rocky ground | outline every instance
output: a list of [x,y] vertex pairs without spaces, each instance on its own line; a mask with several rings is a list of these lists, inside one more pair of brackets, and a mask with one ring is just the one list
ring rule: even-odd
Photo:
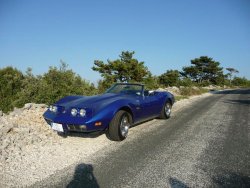
[[[181,90],[185,88],[184,86],[177,87],[175,86],[171,86],[173,87],[168,87],[163,89],[161,88],[157,89],[159,90],[168,91],[172,93],[173,95],[177,96],[181,96],[182,94]],[[223,87],[212,85],[208,85],[210,86],[202,87],[203,90],[211,91],[225,89],[228,87],[224,86]],[[198,90],[198,92],[201,88],[194,86],[189,89]]]
[[[86,163],[89,157],[106,148],[111,148],[119,145],[122,143],[112,142],[107,139],[105,134],[96,133],[96,134],[77,134],[64,138],[59,136],[54,132],[51,129],[44,120],[42,116],[47,107],[45,104],[32,104],[30,103],[25,105],[23,109],[16,109],[8,115],[0,113],[0,187],[21,187],[31,185],[35,182],[47,177],[51,175],[58,170],[62,169],[81,160],[86,159]],[[207,93],[200,96],[196,96],[179,101],[174,106],[173,113],[183,108],[194,101],[212,94]],[[158,120],[153,120],[146,123],[148,128],[149,129],[154,128]],[[140,129],[136,127],[131,129],[130,134],[139,135]]]
[[46,124],[42,116],[47,107],[46,105],[42,104],[34,104],[30,103],[26,104],[24,108],[20,109],[15,108],[13,112],[8,115],[2,114],[0,118],[0,160],[1,164],[4,163],[11,163],[12,161],[17,159],[22,160],[23,156],[23,152],[25,148],[31,145],[41,144],[43,145],[53,141],[58,141],[58,137],[55,133],[50,130],[49,126],[45,126]]

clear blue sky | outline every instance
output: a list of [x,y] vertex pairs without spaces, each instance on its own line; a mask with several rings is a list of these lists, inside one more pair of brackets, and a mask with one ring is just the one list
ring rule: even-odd
[[170,69],[180,69],[184,66],[190,65],[190,59],[206,55],[221,63],[222,67],[233,67],[240,71],[239,76],[244,76],[250,79],[250,0],[122,0],[78,0],[0,0],[0,68],[13,65],[24,72],[30,66],[35,74],[42,74],[47,71],[49,66],[58,66],[60,59],[66,62],[73,70],[84,78],[95,83],[101,76],[92,70],[94,60],[115,60],[123,50],[136,51],[135,57],[144,62],[154,75],[159,75]]

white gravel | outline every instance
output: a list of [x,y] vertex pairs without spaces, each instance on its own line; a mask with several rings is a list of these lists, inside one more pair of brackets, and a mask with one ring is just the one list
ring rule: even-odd
[[[31,185],[36,182],[50,176],[57,171],[62,169],[79,161],[89,161],[91,157],[96,156],[104,149],[113,149],[122,145],[122,142],[113,142],[107,139],[105,134],[100,135],[96,134],[78,134],[75,136],[69,136],[65,138],[60,137],[56,133],[52,131],[42,117],[42,115],[46,109],[44,105],[29,104],[22,109],[17,109],[9,115],[0,116],[0,187],[23,187]],[[193,102],[213,94],[207,93],[202,95],[190,97],[189,99],[184,99],[175,103],[173,109],[173,114],[183,108],[186,107]],[[145,123],[147,128],[142,131],[152,131],[157,128],[157,122],[161,120],[154,120]],[[131,138],[140,136],[141,126],[130,128],[130,134]]]

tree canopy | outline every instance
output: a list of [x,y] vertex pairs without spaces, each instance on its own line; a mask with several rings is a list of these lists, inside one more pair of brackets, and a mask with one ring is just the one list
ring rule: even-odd
[[223,68],[221,67],[219,62],[215,61],[211,58],[206,56],[201,56],[201,57],[191,60],[191,64],[193,65],[189,66],[183,67],[181,74],[183,77],[190,78],[191,80],[196,82],[199,83],[205,82],[213,84],[219,84],[218,82],[224,77],[223,74]]
[[233,68],[226,68],[227,72],[228,71],[230,72],[227,74],[229,77],[230,85],[231,83],[233,74],[235,73],[239,73],[239,71],[237,69]]
[[250,80],[248,80],[244,77],[240,78],[242,77],[234,77],[234,79],[232,81],[232,85],[236,86],[245,87],[250,87]]
[[160,84],[161,84],[167,87],[170,86],[178,86],[179,84],[180,78],[180,74],[178,70],[167,70],[167,71],[159,76],[159,80]]
[[133,52],[126,51],[121,53],[120,58],[113,61],[109,60],[105,64],[103,61],[97,60],[94,61],[94,66],[91,68],[95,71],[99,72],[103,78],[107,81],[114,82],[142,82],[145,77],[149,75],[149,73],[148,69],[144,64],[144,62],[140,62],[132,56],[136,53],[134,52]]

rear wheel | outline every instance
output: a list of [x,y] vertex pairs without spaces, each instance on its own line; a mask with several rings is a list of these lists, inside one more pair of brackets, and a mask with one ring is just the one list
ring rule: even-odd
[[109,138],[114,141],[121,141],[125,139],[127,137],[130,125],[131,125],[131,115],[127,111],[121,110],[116,113],[109,126],[108,133]]
[[170,118],[172,106],[170,102],[168,100],[163,107],[161,112],[160,117],[162,119],[166,119]]

